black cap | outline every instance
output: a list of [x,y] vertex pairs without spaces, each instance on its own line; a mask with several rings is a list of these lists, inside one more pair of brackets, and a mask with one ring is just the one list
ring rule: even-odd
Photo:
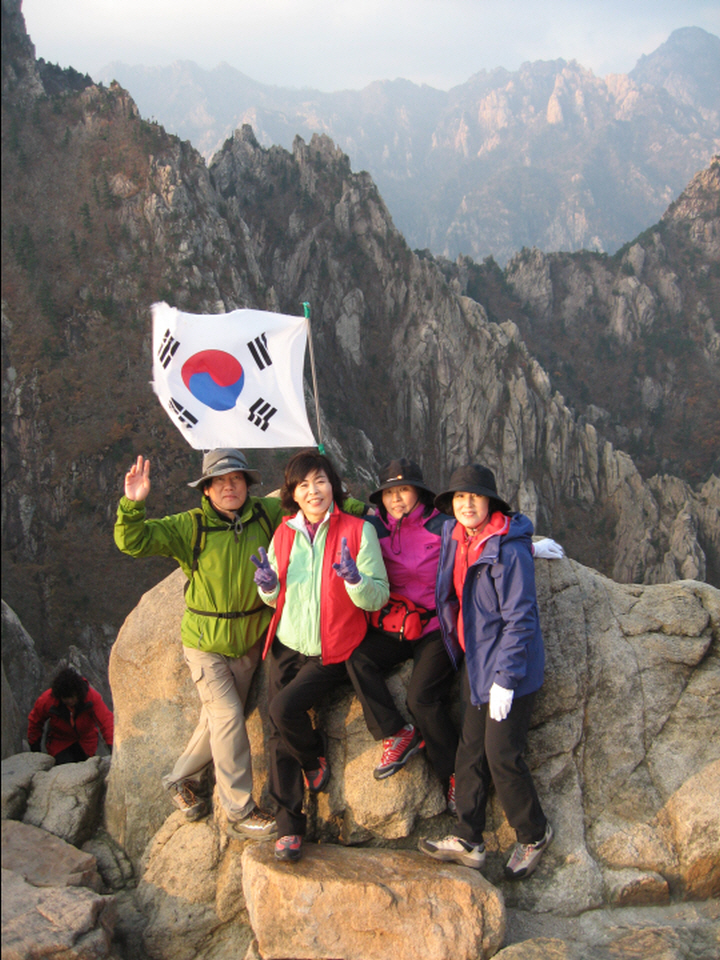
[[476,464],[459,467],[452,473],[449,483],[449,488],[435,497],[435,506],[440,512],[453,516],[452,501],[453,495],[458,492],[465,492],[488,497],[497,501],[502,511],[508,513],[512,512],[510,507],[498,494],[494,473],[489,468]]
[[401,458],[389,462],[382,467],[379,474],[380,482],[380,487],[369,496],[370,501],[378,505],[382,503],[382,491],[397,486],[412,486],[427,491],[434,496],[434,492],[425,484],[421,470],[417,463]]

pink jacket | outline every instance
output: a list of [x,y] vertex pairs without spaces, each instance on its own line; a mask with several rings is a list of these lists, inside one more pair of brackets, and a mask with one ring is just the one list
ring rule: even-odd
[[[451,519],[433,508],[429,515],[424,515],[425,507],[419,504],[410,514],[398,521],[389,516],[385,522],[378,516],[370,518],[377,531],[392,593],[398,593],[429,610],[436,609],[435,589],[441,546],[441,535],[443,523]],[[423,631],[423,635],[440,628],[438,617],[433,617]]]

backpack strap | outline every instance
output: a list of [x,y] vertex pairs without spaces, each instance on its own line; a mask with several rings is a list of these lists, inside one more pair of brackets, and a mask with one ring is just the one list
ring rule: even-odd
[[187,593],[192,578],[198,567],[199,559],[201,553],[204,545],[203,536],[207,531],[202,522],[203,518],[203,513],[201,508],[192,508],[189,512],[193,520],[193,527],[194,531],[193,536],[192,557],[191,570],[190,575],[184,587],[184,593]]
[[256,519],[265,532],[269,541],[272,540],[273,534],[274,533],[271,521],[262,503],[259,501],[253,505],[253,512],[249,522]]

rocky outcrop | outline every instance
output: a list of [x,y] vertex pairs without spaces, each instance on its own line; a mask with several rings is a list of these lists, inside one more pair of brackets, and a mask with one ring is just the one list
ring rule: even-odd
[[100,960],[111,956],[111,941],[116,920],[115,899],[100,894],[101,883],[94,858],[42,830],[12,821],[2,821],[2,888],[3,892],[2,925],[3,959],[18,960],[34,957],[61,957],[65,960]]
[[[714,796],[720,765],[720,593],[694,580],[655,586],[619,585],[571,561],[536,561],[539,602],[547,655],[546,683],[537,703],[530,736],[529,763],[557,836],[531,883],[515,885],[503,881],[502,866],[514,839],[500,809],[493,803],[487,835],[488,861],[485,876],[502,891],[508,909],[569,918],[603,905],[642,908],[719,895],[720,822]],[[152,958],[177,958],[181,940],[188,956],[205,956],[213,929],[239,943],[252,917],[263,915],[256,883],[246,883],[243,902],[234,886],[250,860],[267,885],[275,882],[262,850],[228,839],[218,805],[209,821],[187,825],[163,793],[160,781],[190,733],[200,708],[181,656],[182,574],[176,573],[148,594],[123,627],[110,658],[116,709],[116,737],[106,812],[108,831],[133,857],[141,873],[138,897],[147,920],[146,945]],[[328,793],[307,799],[311,839],[322,841],[316,854],[308,844],[309,879],[298,872],[298,893],[286,907],[291,910],[316,896],[313,878],[328,844],[342,847],[371,846],[354,854],[358,858],[415,847],[418,836],[441,836],[453,829],[438,784],[422,756],[413,759],[400,774],[381,782],[371,777],[379,749],[366,730],[360,709],[348,684],[320,706],[316,719],[328,733],[332,776]],[[265,804],[266,667],[260,669],[251,695],[249,721],[257,799]],[[398,703],[403,710],[407,665],[389,679]],[[357,869],[338,851],[330,872]],[[313,922],[298,915],[289,926]]]
[[24,822],[42,828],[74,845],[80,845],[95,833],[100,819],[105,782],[110,766],[110,759],[95,756],[81,763],[63,764],[35,774],[23,818]]
[[93,757],[81,763],[55,765],[54,758],[44,753],[28,753],[11,756],[2,761],[2,819],[16,819],[44,830],[74,845],[79,845],[93,836],[99,824],[106,779],[111,761],[106,757]]
[[[483,960],[494,955],[502,944],[505,931],[505,913],[502,895],[477,872],[467,868],[439,867],[420,854],[382,850],[349,850],[325,845],[309,850],[301,867],[295,871],[275,861],[269,844],[247,845],[242,857],[243,885],[251,925],[263,960],[299,956],[321,960],[332,955],[352,960],[414,960],[422,955],[440,960]],[[432,910],[423,909],[422,903],[432,903]]]
[[13,610],[2,600],[1,609],[3,694],[2,699],[2,759],[20,752],[26,735],[28,714],[41,690],[43,670],[32,639]]
[[2,820],[2,867],[22,875],[24,880],[36,886],[83,886],[100,893],[102,885],[95,858],[87,853],[82,853],[74,846],[42,829],[12,820]]
[[34,778],[38,773],[52,769],[55,764],[54,758],[44,753],[31,753],[27,752],[10,756],[2,760],[2,820],[9,819],[17,820],[22,819],[27,807],[28,798],[31,791]]
[[510,944],[496,954],[498,960],[625,960],[660,958],[671,960],[712,960],[717,952],[717,934],[720,911],[717,902],[677,904],[665,907],[635,907],[622,910],[592,911],[565,926],[557,917],[551,922],[525,914],[513,915],[509,930]]

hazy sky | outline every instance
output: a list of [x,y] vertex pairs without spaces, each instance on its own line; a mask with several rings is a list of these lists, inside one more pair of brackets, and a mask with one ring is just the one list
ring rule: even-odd
[[501,66],[514,71],[524,60],[575,59],[599,75],[631,70],[641,54],[653,52],[676,28],[695,25],[720,36],[720,0],[204,0],[23,0],[27,28],[39,57],[94,75],[112,61],[155,66],[185,58],[209,69],[225,61],[257,81],[276,85],[334,90],[363,87],[373,80],[403,78],[444,89],[467,80],[474,72]]

